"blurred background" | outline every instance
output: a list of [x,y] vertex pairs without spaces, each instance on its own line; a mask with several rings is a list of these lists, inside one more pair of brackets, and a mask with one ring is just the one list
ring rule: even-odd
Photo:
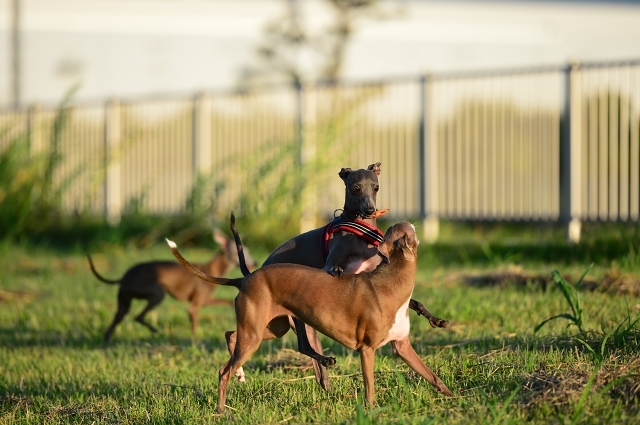
[[[0,425],[11,423],[382,423],[640,423],[640,17],[640,1],[412,0],[0,0],[0,374]],[[290,236],[326,224],[343,205],[345,187],[338,174],[342,167],[357,169],[381,162],[377,208],[391,210],[377,222],[381,230],[402,219],[414,223],[421,241],[413,297],[450,323],[446,329],[431,329],[427,321],[412,315],[411,344],[458,396],[442,399],[382,348],[375,372],[379,406],[372,410],[361,405],[360,359],[327,337],[322,344],[339,362],[331,372],[334,392],[321,392],[310,378],[309,359],[294,357],[295,337],[269,341],[247,366],[248,382],[230,389],[231,415],[213,415],[218,380],[215,366],[229,358],[222,330],[235,328],[235,316],[230,306],[201,308],[200,331],[192,334],[185,303],[168,297],[145,317],[160,331],[152,334],[128,315],[107,348],[102,336],[118,307],[117,286],[99,283],[91,273],[83,248],[90,252],[100,274],[114,281],[135,264],[173,258],[163,238],[172,238],[190,261],[206,264],[226,258],[222,238],[212,239],[212,227],[229,234],[229,213],[235,211],[242,239],[258,264]],[[238,293],[234,287],[220,287],[214,297],[231,301]],[[144,300],[134,300],[132,313],[143,311]]]
[[187,0],[1,0],[0,7],[0,142],[0,235],[5,240],[70,240],[82,221],[84,233],[117,239],[117,234],[137,235],[136,242],[145,245],[170,231],[195,244],[204,227],[226,222],[230,210],[235,210],[251,242],[271,248],[295,233],[320,226],[343,204],[344,186],[337,174],[342,167],[361,168],[378,161],[383,163],[378,208],[390,208],[389,220],[411,219],[418,223],[424,240],[432,242],[443,236],[447,223],[487,226],[508,223],[554,230],[577,243],[590,223],[615,224],[636,232],[640,209],[640,1],[561,1]]

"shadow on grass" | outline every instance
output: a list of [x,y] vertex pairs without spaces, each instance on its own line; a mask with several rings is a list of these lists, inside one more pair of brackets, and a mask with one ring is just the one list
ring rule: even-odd
[[496,243],[483,245],[479,243],[469,242],[453,243],[439,242],[433,245],[421,247],[421,256],[426,260],[420,260],[421,263],[434,264],[446,267],[455,266],[483,266],[503,262],[521,262],[525,260],[530,263],[553,264],[557,263],[568,264],[582,264],[597,263],[606,264],[614,260],[619,260],[629,254],[629,246],[612,241],[592,241],[592,242],[574,245],[569,245],[562,242],[523,243],[513,244]]
[[[67,382],[57,382],[53,385],[44,385],[40,379],[30,380],[21,380],[19,384],[0,385],[0,415],[10,413],[17,416],[30,415],[45,421],[41,423],[54,422],[93,423],[97,421],[101,423],[121,423],[123,417],[128,417],[127,409],[141,409],[134,401],[131,406],[127,406],[127,402],[131,403],[132,395],[148,393],[146,398],[151,399],[159,393],[165,393],[164,399],[168,404],[179,403],[188,405],[190,410],[197,409],[203,414],[211,409],[213,400],[205,395],[202,390],[196,387],[184,386],[168,383],[148,384],[141,390],[139,383],[133,382],[129,385],[118,384],[106,379],[97,379],[90,382],[90,396],[87,395],[88,382],[81,376]],[[158,423],[175,423],[180,417],[179,413],[168,410],[166,422],[157,417],[153,419]],[[112,400],[119,400],[119,404],[114,404]],[[142,410],[148,407],[142,402]]]
[[222,332],[204,336],[193,337],[189,336],[177,336],[167,333],[159,332],[148,336],[134,339],[130,337],[126,339],[115,337],[108,343],[103,342],[103,336],[100,332],[93,335],[54,331],[41,331],[31,328],[22,326],[20,327],[0,327],[0,346],[11,348],[40,348],[38,347],[85,349],[89,350],[102,349],[108,350],[124,347],[159,347],[170,346],[189,347],[195,344],[204,348],[208,351],[219,350],[226,350],[226,341]]

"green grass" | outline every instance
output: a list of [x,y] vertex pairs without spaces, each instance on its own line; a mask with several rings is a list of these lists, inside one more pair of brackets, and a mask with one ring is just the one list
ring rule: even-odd
[[[363,386],[358,355],[325,338],[324,347],[339,360],[331,370],[333,389],[325,393],[314,382],[306,360],[292,353],[296,341],[291,333],[282,340],[266,342],[246,365],[247,384],[229,383],[227,411],[223,416],[216,415],[217,371],[228,358],[223,333],[235,326],[231,307],[211,307],[201,310],[201,330],[192,337],[184,304],[168,298],[148,316],[161,332],[154,334],[132,320],[144,303],[134,303],[132,311],[118,328],[111,344],[104,346],[100,338],[115,313],[117,287],[98,282],[89,271],[84,258],[73,249],[59,254],[55,250],[9,245],[0,254],[0,423],[123,423],[469,423],[636,423],[640,418],[638,398],[640,302],[638,298],[595,292],[580,293],[584,334],[555,320],[534,335],[534,327],[546,318],[568,311],[565,298],[552,284],[545,292],[534,286],[508,285],[478,287],[465,284],[461,274],[499,269],[511,263],[518,250],[485,236],[494,257],[486,258],[487,249],[472,243],[472,233],[467,243],[421,246],[419,277],[413,297],[425,303],[434,314],[452,320],[448,329],[431,329],[425,319],[412,314],[411,340],[417,352],[456,395],[453,399],[442,396],[392,354],[388,345],[377,351],[375,370],[377,407],[362,406]],[[120,276],[133,262],[171,257],[167,248],[159,244],[144,250],[107,245],[94,249],[98,269],[108,277]],[[514,260],[522,269],[549,276],[555,268],[577,280],[588,264],[562,258],[547,263],[543,254]],[[184,254],[193,261],[207,260],[212,250],[185,247]],[[589,275],[604,276],[618,260],[608,259],[596,263]],[[234,298],[234,288],[218,288],[216,297]]]

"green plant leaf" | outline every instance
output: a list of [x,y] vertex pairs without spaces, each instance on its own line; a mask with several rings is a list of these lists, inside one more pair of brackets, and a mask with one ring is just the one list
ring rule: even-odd
[[546,324],[551,321],[560,318],[564,318],[571,321],[575,323],[575,317],[567,313],[563,313],[549,318],[545,320],[539,324],[534,328],[534,333],[537,333],[539,330],[541,328]]

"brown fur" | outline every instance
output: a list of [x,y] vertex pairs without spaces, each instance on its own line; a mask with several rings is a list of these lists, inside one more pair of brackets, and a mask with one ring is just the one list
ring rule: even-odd
[[[153,332],[158,332],[155,328],[145,320],[145,315],[163,300],[166,292],[178,300],[190,303],[188,310],[193,334],[197,331],[199,307],[211,305],[233,305],[233,301],[210,298],[216,287],[214,284],[202,280],[187,271],[176,261],[153,261],[136,264],[126,271],[122,278],[115,280],[105,278],[97,272],[90,256],[87,252],[87,256],[91,270],[98,279],[108,284],[120,284],[118,295],[118,309],[111,324],[104,334],[105,343],[110,340],[116,327],[123,319],[130,309],[132,299],[147,299],[147,305],[135,319]],[[220,249],[209,262],[194,265],[200,270],[214,276],[223,276],[239,265],[237,250],[232,241],[227,238],[222,232],[216,230],[213,234],[214,240],[220,245]],[[255,267],[255,261],[249,256],[250,267]]]
[[[334,276],[338,276],[344,273],[357,273],[374,270],[380,262],[378,249],[353,233],[342,231],[333,234],[329,242],[326,263],[322,255],[321,238],[325,226],[297,236],[287,241],[271,253],[262,265],[289,263],[304,265],[324,270]],[[381,170],[381,163],[370,164],[367,169],[353,170],[349,168],[342,168],[338,174],[345,184],[345,196],[343,218],[350,220],[357,219],[376,227],[376,198],[379,187],[378,180]],[[316,331],[298,320],[290,319],[291,326],[295,328],[298,335],[298,351],[312,357],[316,381],[325,389],[330,388],[329,378],[324,366],[315,360],[315,354],[322,354],[323,349]],[[448,321],[433,316],[421,302],[411,299],[409,307],[428,319],[432,327],[447,327]]]
[[[359,274],[345,274],[335,277],[321,270],[294,264],[276,264],[262,267],[242,279],[227,279],[210,276],[189,264],[180,254],[175,244],[168,240],[174,255],[187,269],[201,278],[216,284],[234,286],[240,291],[235,301],[237,332],[226,332],[231,358],[219,371],[219,391],[218,413],[225,410],[226,390],[230,377],[259,347],[263,340],[282,337],[290,328],[287,315],[294,316],[349,348],[360,351],[366,402],[374,403],[373,366],[375,350],[387,342],[391,342],[394,351],[412,368],[444,394],[453,395],[440,379],[422,362],[411,346],[408,337],[408,304],[414,287],[418,242],[413,225],[403,222],[389,228],[378,251],[386,261],[373,271]],[[330,365],[336,360],[321,355],[315,360]],[[402,323],[401,331],[390,331]]]

